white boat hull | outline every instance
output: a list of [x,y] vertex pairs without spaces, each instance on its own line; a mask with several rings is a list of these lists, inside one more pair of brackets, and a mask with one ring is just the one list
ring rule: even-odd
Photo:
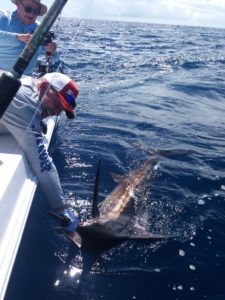
[[[33,199],[37,184],[36,179],[21,149],[14,138],[10,135],[0,136],[0,299],[3,300],[7,287],[10,276],[15,260],[22,236]],[[48,132],[44,137],[46,148],[49,145],[57,119],[55,116],[48,119]]]

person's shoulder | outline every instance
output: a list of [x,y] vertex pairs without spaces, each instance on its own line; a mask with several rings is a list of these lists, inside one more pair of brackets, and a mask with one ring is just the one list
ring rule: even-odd
[[32,77],[27,75],[23,75],[21,78],[21,82],[23,86],[35,87],[35,79]]
[[14,17],[12,16],[14,16],[14,12],[13,12],[9,10],[0,10],[0,30],[7,30],[7,29],[9,25],[12,21]]
[[13,12],[9,10],[0,10],[0,18],[3,19],[8,20],[12,18]]
[[30,76],[24,75],[23,75],[20,80],[21,80],[21,86],[19,90],[16,95],[16,96],[18,99],[22,99],[27,103],[34,105],[37,105],[34,103],[37,103],[37,96],[38,88],[37,90],[36,80]]
[[6,10],[0,10],[0,16],[7,18],[7,19],[12,18],[13,15],[15,15],[16,11]]

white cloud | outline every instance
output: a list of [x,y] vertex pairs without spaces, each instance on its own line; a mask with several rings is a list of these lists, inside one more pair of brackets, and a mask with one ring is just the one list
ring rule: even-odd
[[[108,19],[129,18],[147,19],[151,22],[157,22],[181,24],[194,25],[219,26],[225,27],[225,0],[178,0],[121,0],[86,0],[80,1],[77,0],[73,1],[68,1],[64,10],[64,15],[85,18],[104,18]],[[74,11],[75,12],[71,15],[70,11]]]
[[[155,22],[179,24],[211,26],[225,27],[225,0],[81,0],[68,0],[63,10],[63,16],[81,18],[119,19],[127,18],[148,20],[150,22]],[[2,1],[1,8],[3,9],[15,7],[10,1]],[[49,6],[53,3],[53,0],[41,0]]]

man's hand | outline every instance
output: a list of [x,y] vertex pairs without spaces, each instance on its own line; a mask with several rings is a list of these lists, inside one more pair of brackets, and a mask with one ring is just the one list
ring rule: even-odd
[[18,40],[26,44],[27,43],[29,42],[32,36],[32,34],[19,34],[16,36]]
[[60,217],[64,218],[64,222],[66,222],[67,223],[63,225],[65,231],[70,233],[75,232],[79,224],[79,221],[77,213],[74,210],[74,212],[68,207],[66,207],[56,212],[59,216]]

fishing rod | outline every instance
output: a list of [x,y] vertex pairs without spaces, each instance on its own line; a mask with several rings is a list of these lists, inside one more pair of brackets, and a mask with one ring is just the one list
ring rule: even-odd
[[3,72],[0,77],[0,118],[1,118],[12,100],[18,91],[21,85],[20,79],[33,56],[37,49],[40,45],[45,36],[48,32],[58,16],[61,12],[64,6],[68,0],[55,0],[54,2],[43,19],[41,23],[36,30],[30,40],[26,45],[13,67],[11,72]]

